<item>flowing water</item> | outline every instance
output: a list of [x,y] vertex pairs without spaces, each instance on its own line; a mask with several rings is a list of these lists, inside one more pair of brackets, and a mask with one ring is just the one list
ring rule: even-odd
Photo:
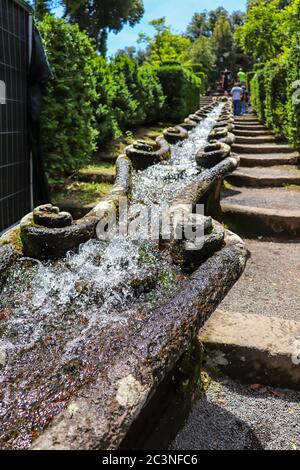
[[[159,250],[158,245],[145,235],[144,226],[135,236],[115,236],[109,241],[90,241],[81,246],[78,253],[69,253],[64,260],[56,262],[44,262],[23,258],[10,274],[0,296],[0,448],[28,448],[32,441],[65,406],[69,399],[80,391],[83,386],[94,380],[101,370],[109,353],[119,350],[123,340],[138,328],[151,314],[151,309],[165,301],[176,291],[185,277],[179,269],[171,265]],[[170,162],[156,165],[134,175],[133,196],[130,213],[134,214],[143,205],[152,206],[162,201],[168,203],[188,184],[196,180],[199,174],[194,157],[197,150],[205,145],[209,131],[220,113],[221,104],[189,134],[189,139],[182,144],[173,145]]]

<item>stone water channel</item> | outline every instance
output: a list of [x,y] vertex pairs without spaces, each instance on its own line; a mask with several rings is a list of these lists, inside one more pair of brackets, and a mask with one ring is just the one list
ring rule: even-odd
[[[61,411],[65,409],[72,397],[80,395],[86,385],[91,384],[107,365],[108,358],[114,351],[120,352],[132,333],[138,330],[151,314],[153,309],[170,299],[186,279],[186,274],[167,259],[155,243],[145,236],[145,229],[141,226],[137,237],[115,235],[109,242],[92,240],[80,246],[78,253],[69,252],[64,259],[50,262],[27,258],[19,259],[7,278],[0,296],[0,448],[27,449]],[[171,146],[171,157],[169,161],[157,164],[133,175],[133,192],[130,213],[134,214],[142,205],[151,206],[162,202],[169,203],[188,185],[198,180],[200,171],[195,162],[195,153],[206,144],[208,135],[221,112],[223,104],[219,104],[189,135],[188,139],[182,143]]]

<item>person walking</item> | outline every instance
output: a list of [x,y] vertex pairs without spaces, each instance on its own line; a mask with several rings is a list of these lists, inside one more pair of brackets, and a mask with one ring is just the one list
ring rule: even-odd
[[243,68],[240,68],[238,74],[238,80],[241,86],[246,84],[247,79],[246,74],[243,70]]
[[241,114],[241,103],[243,91],[242,87],[238,84],[240,83],[236,83],[234,87],[232,88],[231,93],[233,102],[234,110],[234,115],[236,116],[240,116]]
[[222,73],[222,83],[223,91],[226,92],[228,91],[229,85],[230,71],[229,73],[228,69],[225,69]]
[[243,85],[242,88],[243,92],[241,98],[241,112],[242,114],[246,114],[248,111],[248,107],[250,99],[250,94],[245,85]]

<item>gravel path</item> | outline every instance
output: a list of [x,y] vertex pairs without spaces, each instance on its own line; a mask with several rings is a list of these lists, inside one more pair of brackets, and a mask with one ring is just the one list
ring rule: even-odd
[[197,402],[185,426],[177,436],[171,445],[170,449],[181,450],[276,450],[300,450],[300,392],[294,392],[262,387],[242,385],[229,379],[224,378],[216,382],[212,382],[205,397]]
[[299,280],[300,266],[300,243],[286,240],[282,241],[272,241],[246,240],[247,248],[251,253],[251,257],[248,261],[245,273],[229,293],[220,306],[220,310],[250,313],[269,316],[277,316],[288,319],[300,320],[300,284]]

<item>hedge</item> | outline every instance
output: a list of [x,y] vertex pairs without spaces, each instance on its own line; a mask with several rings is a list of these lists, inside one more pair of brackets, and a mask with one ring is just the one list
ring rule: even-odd
[[292,44],[286,59],[286,63],[287,89],[286,87],[287,97],[286,111],[287,113],[287,136],[289,140],[295,148],[300,148],[300,33],[298,32],[293,39]]
[[45,99],[45,103],[42,118],[42,134],[43,150],[45,157],[46,170],[50,179],[58,177],[65,171],[74,170],[84,165],[96,148],[97,136],[97,131],[94,125],[95,120],[94,113],[94,104],[97,99],[95,65],[96,53],[90,41],[84,33],[80,32],[76,25],[70,25],[61,19],[56,19],[48,15],[38,24],[48,56],[54,79],[50,82]]
[[286,137],[293,148],[300,149],[300,33],[294,35],[291,46],[283,55],[259,68],[251,82],[252,105],[259,118],[270,128],[274,131],[276,135]]
[[64,174],[84,166],[97,148],[110,139],[120,138],[126,130],[144,124],[149,124],[163,120],[178,123],[198,108],[201,81],[192,71],[178,64],[166,64],[159,68],[148,65],[140,66],[128,56],[118,55],[109,63],[97,54],[93,42],[75,25],[71,25],[62,20],[48,15],[38,24],[45,45],[54,78],[50,84],[45,100],[45,104],[42,118],[43,148],[46,164],[46,168],[50,181],[61,178]]
[[197,110],[199,106],[199,98],[201,87],[201,80],[191,71],[181,66],[175,65],[165,66],[157,68],[157,73],[162,86],[163,92],[166,97],[162,118],[176,123],[181,121],[191,113]]

